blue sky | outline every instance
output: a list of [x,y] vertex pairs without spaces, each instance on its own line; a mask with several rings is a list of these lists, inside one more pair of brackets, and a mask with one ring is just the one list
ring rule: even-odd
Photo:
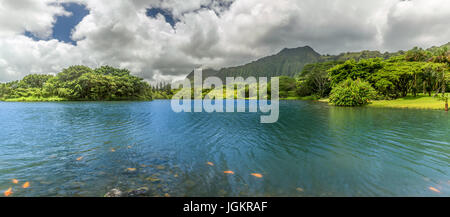
[[[62,5],[66,11],[73,13],[71,16],[57,16],[56,21],[54,25],[52,30],[52,34],[49,39],[56,39],[63,42],[72,44],[76,46],[76,41],[73,41],[71,38],[72,31],[76,25],[80,23],[84,17],[88,15],[89,11],[84,5],[75,3],[63,3]],[[169,10],[158,8],[150,8],[146,10],[146,15],[152,18],[156,18],[160,13],[165,19],[173,28],[178,20],[174,18],[172,14]],[[30,32],[26,31],[25,35],[37,41],[42,39],[37,37]]]
[[179,20],[174,19],[174,18],[171,12],[168,10],[163,9],[159,8],[151,8],[146,10],[146,15],[153,18],[157,17],[158,14],[160,14],[164,16],[166,22],[170,24],[173,28],[177,21]]
[[[65,8],[65,10],[73,14],[70,16],[56,16],[56,22],[53,27],[53,32],[49,39],[56,39],[63,42],[70,43],[76,46],[76,42],[71,39],[71,34],[73,29],[77,24],[81,22],[83,18],[89,14],[89,10],[85,6],[81,4],[71,3],[65,3],[61,5]],[[40,40],[30,32],[25,32],[25,35],[34,39],[35,40]]]

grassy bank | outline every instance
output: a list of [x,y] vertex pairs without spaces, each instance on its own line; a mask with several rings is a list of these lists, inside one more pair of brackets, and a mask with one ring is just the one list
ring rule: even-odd
[[372,107],[378,107],[397,108],[401,108],[424,109],[429,109],[444,110],[445,102],[441,101],[436,97],[430,96],[420,95],[415,97],[413,96],[406,96],[408,97],[401,98],[394,100],[384,100],[374,101],[370,104],[367,106]]
[[280,98],[280,100],[311,100],[315,101],[319,100],[319,98],[315,96],[307,96],[303,97],[295,96],[291,96],[284,98]]
[[31,97],[24,97],[16,98],[4,99],[0,98],[0,101],[9,102],[60,102],[67,101],[86,102],[105,101],[150,101],[152,100],[141,98],[136,97],[134,98],[117,98],[113,100],[74,100],[65,98],[57,97],[59,96],[45,97],[39,97],[41,98],[29,96]]
[[[372,101],[368,106],[367,104],[368,107],[391,108],[397,108],[420,109],[427,109],[440,110],[444,110],[445,102],[441,101],[436,97],[421,94],[415,97],[413,96],[409,96],[393,100],[380,100]],[[329,103],[329,99],[321,99],[317,101]]]
[[0,101],[11,102],[53,102],[68,101],[68,99],[55,96],[49,97],[43,97],[37,98],[39,97],[35,97],[29,96],[31,97],[25,97],[6,99],[0,99]]
[[[418,95],[417,97],[409,96],[393,100],[383,100],[373,101],[367,106],[371,107],[388,108],[398,108],[421,109],[426,109],[443,110],[445,104],[436,97],[424,95]],[[11,102],[53,102],[68,101],[68,99],[59,97],[38,98],[34,97],[20,97],[22,98],[4,99],[0,99],[0,101]],[[280,100],[311,100],[329,103],[329,100],[326,98],[319,99],[313,96],[299,97],[293,97],[291,96],[286,98],[280,98]]]

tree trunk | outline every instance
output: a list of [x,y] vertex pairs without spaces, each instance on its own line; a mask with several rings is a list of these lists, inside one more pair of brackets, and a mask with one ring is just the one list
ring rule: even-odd
[[423,93],[425,96],[426,92],[426,81],[423,81]]
[[414,76],[414,88],[413,93],[415,98],[417,94],[417,89],[418,91],[417,86],[417,77],[415,73]]
[[404,90],[402,94],[402,97],[406,97],[408,92],[407,90]]

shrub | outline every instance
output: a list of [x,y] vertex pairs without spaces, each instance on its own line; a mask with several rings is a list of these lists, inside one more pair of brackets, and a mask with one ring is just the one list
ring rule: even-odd
[[279,79],[279,88],[280,92],[283,91],[292,91],[296,89],[296,83],[297,83],[295,79],[287,76],[280,76]]
[[361,79],[353,80],[349,78],[348,79],[340,83],[332,89],[330,97],[330,102],[335,105],[340,106],[360,106],[368,104],[372,98],[373,99],[376,95],[376,92],[372,86],[367,82],[359,80]]
[[308,83],[304,81],[302,82],[298,82],[297,85],[296,94],[301,97],[308,96],[312,95],[313,91],[312,93],[312,88],[307,84]]

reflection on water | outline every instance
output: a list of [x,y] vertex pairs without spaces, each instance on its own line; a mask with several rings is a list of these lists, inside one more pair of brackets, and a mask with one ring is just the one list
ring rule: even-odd
[[[441,111],[364,108],[339,108],[320,103],[300,101],[280,101],[280,120],[273,124],[260,124],[260,113],[173,113],[169,101],[148,102],[36,103],[0,103],[0,191],[5,191],[12,186],[13,196],[102,196],[113,188],[126,192],[134,190],[137,196],[450,196],[450,129],[449,114]],[[30,188],[21,188],[26,181],[30,182]],[[232,170],[234,174],[228,174],[223,172]],[[17,179],[20,183],[14,184],[12,179]]]

